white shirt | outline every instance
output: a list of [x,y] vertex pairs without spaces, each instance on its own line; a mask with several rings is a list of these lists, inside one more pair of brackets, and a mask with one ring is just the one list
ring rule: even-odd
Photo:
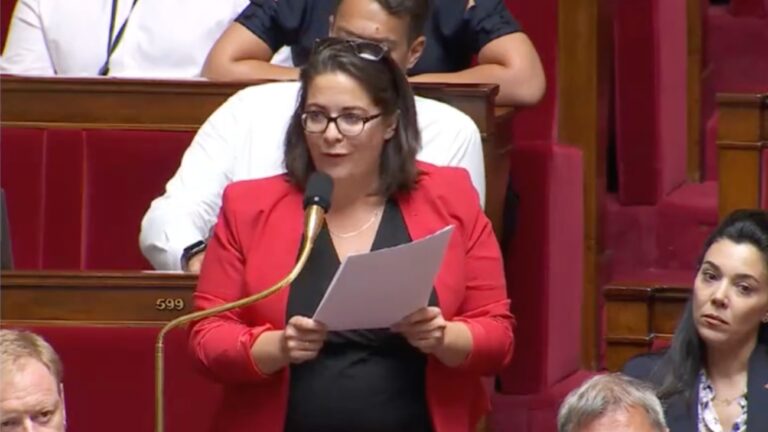
[[[200,76],[203,63],[212,45],[247,4],[249,0],[138,0],[131,13],[132,0],[117,0],[117,9],[113,39],[130,14],[123,36],[112,56],[110,63],[110,75],[128,77],[188,78]],[[5,49],[0,60],[0,72],[27,75],[96,76],[106,59],[113,0],[18,0],[12,17]]]
[[[142,222],[139,244],[143,253],[157,270],[181,270],[180,258],[184,248],[199,240],[207,239],[218,215],[223,191],[226,185],[235,181],[268,177],[284,172],[283,155],[283,142],[290,118],[295,109],[300,84],[296,82],[281,82],[253,86],[242,90],[231,97],[209,117],[199,130],[183,157],[179,169],[167,184],[165,194],[153,201]],[[485,194],[485,174],[480,133],[474,122],[462,112],[448,105],[433,100],[416,97],[416,104],[419,128],[422,136],[422,148],[417,157],[421,160],[438,165],[460,166],[467,170],[483,204]]]

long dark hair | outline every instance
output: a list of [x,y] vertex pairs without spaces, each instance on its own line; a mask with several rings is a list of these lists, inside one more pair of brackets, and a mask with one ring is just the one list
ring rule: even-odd
[[[682,394],[686,399],[690,399],[694,393],[700,371],[706,363],[706,350],[694,323],[692,299],[687,302],[683,314],[674,334],[670,347],[652,376],[652,381],[659,383],[658,396],[663,400]],[[760,251],[766,269],[768,269],[768,212],[760,210],[737,210],[728,216],[709,237],[704,245],[697,268],[697,277],[706,253],[715,242],[726,239],[738,244],[750,244]],[[768,349],[768,324],[761,323],[758,330],[758,349]]]
[[306,104],[308,89],[316,77],[328,73],[342,73],[352,78],[362,86],[385,117],[397,116],[397,123],[394,135],[385,145],[380,156],[378,195],[388,198],[398,192],[404,192],[413,188],[417,177],[415,158],[421,144],[413,93],[405,75],[396,62],[384,51],[377,53],[372,49],[374,57],[366,51],[364,44],[372,43],[334,38],[326,38],[317,43],[307,63],[302,69],[300,75],[301,88],[297,105],[286,134],[284,155],[287,174],[289,179],[303,189],[309,176],[315,169],[307,145],[301,118]]

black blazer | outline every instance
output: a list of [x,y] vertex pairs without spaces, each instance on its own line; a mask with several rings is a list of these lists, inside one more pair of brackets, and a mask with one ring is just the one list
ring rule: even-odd
[[[750,358],[748,368],[747,396],[748,408],[747,431],[752,432],[768,431],[768,346],[758,343]],[[693,393],[693,398],[690,402],[681,396],[674,397],[664,403],[665,416],[670,432],[697,432],[698,410],[698,386]],[[633,358],[625,364],[622,373],[644,381],[652,382],[651,376],[665,354],[665,352],[638,356]]]

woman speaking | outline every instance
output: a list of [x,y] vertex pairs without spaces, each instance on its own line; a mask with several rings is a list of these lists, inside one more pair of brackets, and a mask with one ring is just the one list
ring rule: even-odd
[[[194,299],[196,309],[206,309],[260,292],[280,280],[295,265],[302,238],[303,217],[302,196],[309,176],[317,170],[330,176],[334,184],[330,209],[305,268],[291,285],[262,302],[194,323],[189,342],[194,353],[211,376],[224,384],[224,398],[215,422],[216,431],[412,431],[471,431],[490,406],[480,376],[497,373],[512,358],[514,319],[510,313],[499,247],[467,173],[461,169],[437,167],[415,161],[420,142],[413,96],[405,76],[383,46],[374,43],[330,38],[318,42],[300,76],[301,94],[285,137],[285,174],[269,178],[235,183],[225,190],[220,216],[209,245]],[[392,323],[391,328],[331,332],[320,322],[311,319],[339,265],[350,255],[399,245],[423,238],[450,224],[455,227],[433,287],[429,304]]]

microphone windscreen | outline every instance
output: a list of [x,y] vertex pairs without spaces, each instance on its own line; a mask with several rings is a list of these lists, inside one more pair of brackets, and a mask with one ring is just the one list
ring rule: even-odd
[[333,189],[333,181],[329,175],[319,171],[315,171],[310,176],[306,186],[303,205],[305,209],[312,205],[317,205],[323,208],[325,212],[329,211]]

